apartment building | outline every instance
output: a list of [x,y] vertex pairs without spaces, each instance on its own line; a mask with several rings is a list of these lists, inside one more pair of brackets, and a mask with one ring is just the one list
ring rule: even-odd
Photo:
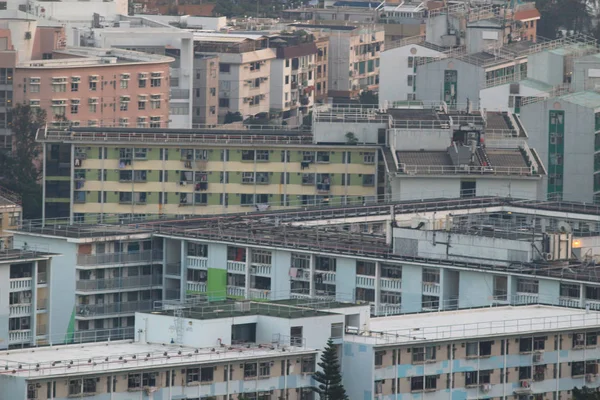
[[77,47],[53,53],[52,59],[44,60],[34,60],[17,64],[15,72],[15,82],[22,82],[24,90],[15,91],[15,102],[27,104],[47,110],[49,123],[60,123],[66,119],[72,126],[108,126],[167,127],[169,119],[169,64],[174,60],[169,57],[153,55],[118,49],[102,49]]
[[[552,97],[570,81],[575,60],[597,52],[595,39],[580,36],[571,38],[562,38],[557,40],[532,42],[524,41],[504,45],[498,50],[485,49],[457,54],[457,50],[448,51],[438,58],[421,58],[417,60],[415,88],[416,99],[426,101],[445,101],[450,107],[470,101],[487,110],[519,112],[524,99],[531,97]],[[473,35],[482,34],[480,30],[475,30]],[[440,92],[439,82],[443,82],[443,87]],[[480,45],[486,44],[485,39]]]
[[[47,347],[35,349],[35,358],[31,358],[31,351],[14,351],[2,357],[8,372],[14,370],[13,374],[2,374],[0,378],[5,388],[0,396],[1,400],[18,399],[33,399],[44,400],[83,397],[93,400],[107,398],[140,398],[231,399],[274,399],[284,395],[293,400],[313,399],[313,388],[310,374],[302,371],[314,371],[316,351],[311,349],[274,343],[270,337],[265,343],[214,349],[219,346],[216,341],[210,346],[202,348],[183,346],[164,343],[149,343],[125,341],[100,342],[81,345]],[[297,359],[304,360],[304,369],[294,367]]]
[[[294,35],[281,35],[270,38],[270,46],[276,50],[277,59],[272,60],[270,86],[271,110],[272,114],[280,116],[282,120],[295,126],[300,125],[302,116],[307,115],[314,103],[316,71],[315,65],[318,49],[313,36],[302,31],[298,32]],[[321,74],[323,73],[321,66]]]
[[218,124],[219,116],[219,99],[218,95],[219,81],[219,58],[215,55],[207,55],[197,54],[194,58],[193,104],[193,110],[192,121],[195,126],[213,126]]
[[344,143],[348,141],[348,131],[357,143],[380,144],[380,163],[378,167],[378,199],[409,200],[448,197],[487,196],[514,196],[530,199],[537,199],[541,193],[542,178],[546,173],[544,163],[534,148],[529,147],[527,133],[516,114],[473,110],[470,105],[459,111],[452,110],[445,104],[432,105],[421,102],[399,102],[395,108],[379,109],[374,106],[320,105],[313,111],[313,124],[314,140],[319,143]]
[[595,389],[598,385],[598,334],[596,330],[600,322],[598,312],[546,306],[523,306],[454,311],[435,314],[421,314],[371,319],[368,330],[357,329],[344,336],[343,373],[353,378],[344,380],[347,391],[354,394],[354,398],[369,398],[392,399],[402,396],[425,396],[438,399],[451,397],[458,399],[480,398],[541,399],[570,399],[572,388],[585,386]]
[[[138,220],[118,220],[114,224],[26,225],[15,232],[15,246],[45,244],[61,255],[62,310],[73,310],[71,321],[63,311],[61,324],[53,324],[54,334],[65,335],[69,326],[76,332],[113,329],[130,329],[136,306],[146,311],[152,304],[142,297],[141,291],[151,291],[151,298],[184,301],[189,295],[201,295],[213,300],[230,298],[280,301],[290,299],[331,299],[368,304],[373,315],[381,315],[461,309],[494,305],[545,304],[600,310],[599,281],[589,266],[596,257],[599,228],[595,220],[598,211],[595,207],[573,204],[564,209],[561,203],[513,200],[509,198],[482,197],[478,198],[404,202],[387,204],[289,211],[285,214],[267,211],[243,216],[200,217],[184,220],[165,220],[146,224]],[[137,261],[162,275],[162,284],[151,288],[148,283],[129,279],[138,297],[104,295],[108,282],[120,281],[105,273],[99,281],[99,269],[125,269]],[[105,321],[101,323],[79,324],[90,319]],[[116,285],[109,290],[123,292],[124,286]],[[82,270],[95,270],[93,274],[82,274]],[[89,260],[106,260],[104,265]],[[129,245],[130,241],[150,243]]]
[[0,303],[0,336],[2,340],[0,345],[3,349],[48,343],[49,337],[49,327],[54,321],[50,318],[60,310],[58,301],[54,302],[59,295],[55,290],[56,281],[52,286],[51,279],[53,254],[34,250],[25,245],[18,249],[0,249],[0,272],[3,288]]
[[8,233],[7,230],[17,228],[21,221],[22,212],[21,199],[17,194],[2,187],[0,187],[0,250],[12,248],[12,234]]
[[194,53],[199,54],[207,54],[219,56],[219,84],[218,93],[219,105],[218,110],[220,122],[224,121],[226,113],[240,113],[244,119],[252,117],[263,117],[269,115],[270,107],[270,83],[272,62],[276,57],[276,50],[268,47],[268,38],[259,34],[230,34],[203,32],[194,34]]
[[[195,61],[193,47],[193,32],[172,26],[167,23],[143,16],[128,16],[120,15],[114,24],[99,24],[92,27],[86,27],[78,28],[76,35],[84,46],[103,48],[115,48],[171,57],[175,60],[169,65],[169,109],[169,128],[188,129],[192,127],[192,122],[201,118],[205,108],[209,109],[212,104],[208,105],[198,104],[199,97],[194,96],[193,87],[203,88],[209,86],[203,78],[209,79],[212,75],[197,74],[194,65]],[[199,68],[203,69],[202,62],[199,60]],[[201,115],[195,115],[198,110]],[[196,109],[192,108],[196,103]]]
[[329,97],[355,98],[363,91],[371,90],[377,92],[379,88],[380,57],[384,47],[384,31],[381,26],[375,25],[354,26],[350,25],[327,25],[295,23],[288,26],[298,29],[305,29],[323,33],[326,32],[329,38],[328,87]]
[[46,21],[39,22],[23,12],[14,10],[10,11],[0,11],[0,61],[0,148],[12,148],[12,133],[10,129],[11,121],[11,110],[22,89],[22,83],[16,80],[16,69],[19,62],[38,59],[39,60],[49,58],[54,50],[63,50],[66,44],[64,28],[59,24]]
[[[120,128],[111,129],[75,128],[66,132],[58,130],[39,131],[38,140],[44,144],[44,184],[45,218],[67,217],[88,222],[97,222],[116,214],[126,219],[135,214],[141,218],[150,215],[187,215],[229,212],[245,212],[260,209],[274,209],[331,204],[360,204],[376,201],[377,147],[370,145],[359,146],[345,144],[321,145],[313,144],[310,133],[282,128],[270,131],[236,130],[215,128],[198,131],[165,130],[157,131]],[[98,138],[102,138],[102,147],[97,144]]]
[[328,69],[329,38],[325,34],[317,38],[315,42],[317,49],[317,54],[315,60],[315,97],[315,102],[319,103],[327,101],[328,95]]
[[596,151],[599,147],[598,131],[600,130],[600,94],[593,91],[583,91],[563,95],[552,99],[536,98],[522,108],[521,112],[523,124],[527,127],[531,142],[539,149],[540,155],[547,164],[548,174],[543,186],[543,193],[550,198],[597,203],[600,198],[600,157]]

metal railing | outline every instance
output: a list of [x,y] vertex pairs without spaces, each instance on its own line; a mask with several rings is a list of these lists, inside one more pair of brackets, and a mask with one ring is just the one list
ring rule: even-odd
[[94,266],[112,264],[123,264],[140,263],[156,261],[162,261],[163,255],[162,250],[145,250],[137,252],[103,253],[101,254],[77,254],[77,266]]
[[408,165],[400,162],[398,174],[405,175],[454,175],[458,174],[465,175],[511,175],[528,176],[533,174],[533,170],[532,167],[517,167],[495,166],[464,166],[428,165]]
[[0,198],[3,198],[15,204],[20,206],[22,204],[22,200],[20,195],[2,186],[0,186]]
[[548,317],[543,317],[505,320],[478,322],[442,326],[413,328],[387,331],[383,332],[369,331],[359,331],[357,335],[352,331],[345,332],[353,335],[353,340],[379,344],[404,343],[408,342],[412,343],[435,340],[456,339],[471,337],[479,337],[489,335],[494,335],[498,336],[531,332],[540,332],[554,330],[569,330],[600,326],[600,313],[583,313],[574,315],[559,315]]
[[140,276],[124,277],[108,279],[77,280],[76,285],[76,291],[94,291],[115,290],[135,288],[144,288],[150,286],[158,286],[162,285],[162,275],[142,275]]
[[[197,132],[183,133],[179,131],[172,132],[157,128],[150,132],[142,130],[130,130],[126,132],[99,128],[95,130],[85,131],[81,127],[77,131],[54,130],[38,130],[37,140],[41,142],[92,143],[148,143],[163,144],[167,143],[178,144],[267,144],[276,145],[313,144],[312,134],[302,130],[290,131],[289,128],[282,132],[279,128],[266,125],[260,127],[254,126],[240,126],[233,129],[220,126],[209,128],[196,128],[203,131]],[[264,134],[252,133],[258,131],[262,132],[271,131]]]
[[390,123],[390,128],[394,129],[413,130],[444,129],[451,129],[450,121],[428,120],[397,120],[393,119]]
[[153,300],[145,300],[143,301],[122,302],[116,303],[97,304],[79,305],[76,308],[76,317],[83,318],[111,315],[128,314],[132,314],[136,312],[141,312],[153,310]]

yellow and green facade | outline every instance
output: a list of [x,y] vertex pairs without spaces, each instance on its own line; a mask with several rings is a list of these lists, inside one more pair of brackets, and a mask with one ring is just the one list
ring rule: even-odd
[[44,142],[44,217],[48,219],[69,217],[87,223],[95,223],[109,217],[145,217],[153,215],[192,215],[251,211],[255,210],[318,205],[356,204],[375,200],[377,195],[377,181],[378,148],[374,146],[304,144],[281,145],[277,144],[205,144],[200,141],[192,143],[172,143],[167,138],[163,143],[139,141],[118,142],[50,141]]

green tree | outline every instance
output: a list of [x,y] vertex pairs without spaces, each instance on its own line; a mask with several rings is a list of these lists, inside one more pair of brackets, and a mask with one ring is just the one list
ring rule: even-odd
[[588,386],[584,386],[580,389],[576,387],[573,390],[573,400],[600,400],[600,392],[597,391],[597,389],[593,389],[586,387]]
[[327,342],[326,346],[322,353],[320,361],[318,365],[322,370],[314,373],[313,378],[319,386],[313,390],[319,394],[320,400],[347,400],[348,397],[342,383],[342,378],[336,349],[331,338]]
[[28,105],[17,104],[12,110],[12,120],[11,129],[14,135],[14,144],[12,152],[0,153],[0,170],[2,174],[3,184],[10,190],[20,195],[22,199],[23,215],[24,219],[32,219],[41,218],[42,212],[42,189],[40,184],[41,176],[39,144],[35,141],[38,129],[43,128],[46,122],[46,112],[38,108],[32,108]]
[[377,104],[379,103],[378,94],[377,94],[372,91],[362,91],[359,96],[359,100],[360,104]]
[[224,124],[229,124],[235,122],[243,121],[243,116],[238,112],[232,113],[234,112],[227,112],[224,119]]
[[585,0],[536,0],[536,7],[540,12],[542,18],[538,21],[537,32],[538,35],[552,39],[562,36],[562,29],[570,33],[588,33],[593,34],[595,33],[593,28],[591,10],[589,3]]

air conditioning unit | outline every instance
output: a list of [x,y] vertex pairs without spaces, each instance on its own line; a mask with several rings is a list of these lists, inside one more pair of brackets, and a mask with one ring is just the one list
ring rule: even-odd
[[533,361],[534,363],[538,363],[543,361],[543,353],[539,352],[537,352],[533,354]]
[[490,391],[491,389],[491,384],[487,383],[486,384],[482,384],[481,387],[482,392],[486,393]]
[[585,379],[587,383],[595,382],[596,380],[596,376],[593,374],[586,374]]

